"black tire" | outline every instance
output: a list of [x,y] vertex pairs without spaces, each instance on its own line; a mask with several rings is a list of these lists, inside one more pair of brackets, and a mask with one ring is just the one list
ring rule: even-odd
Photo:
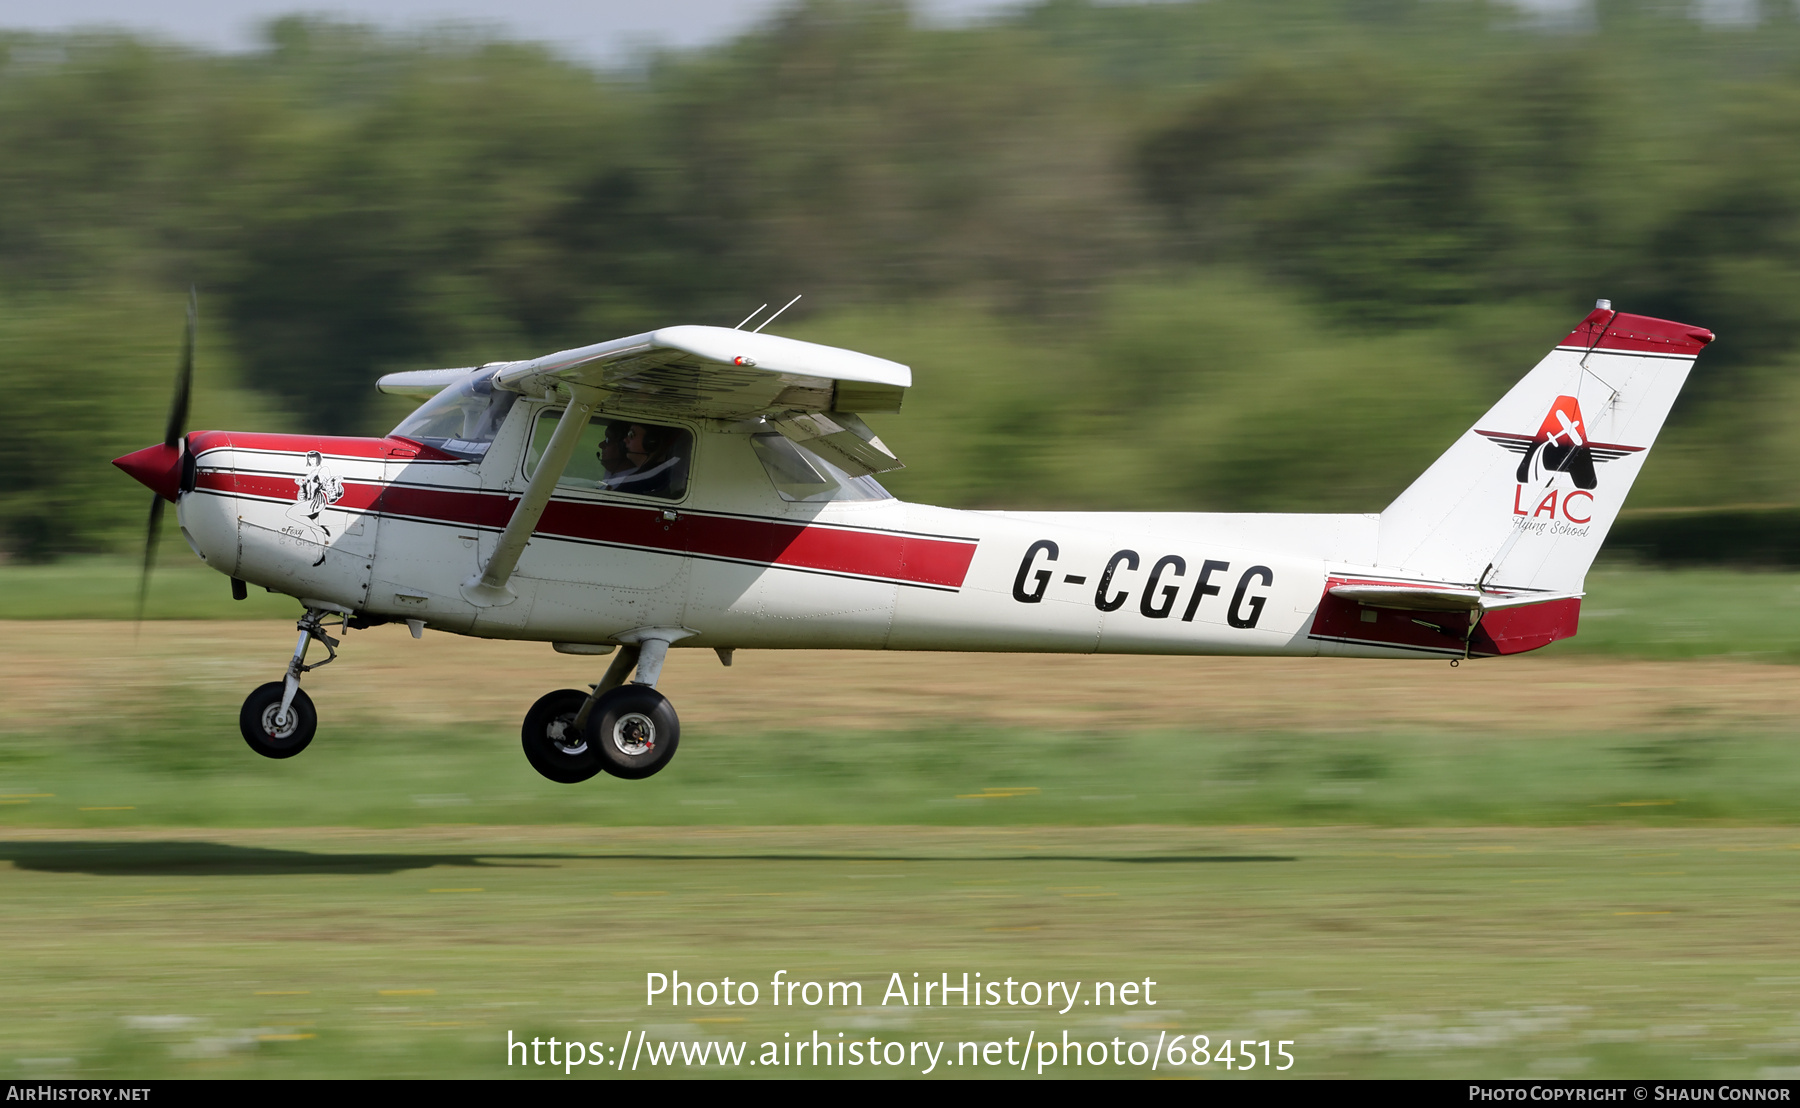
[[290,721],[286,727],[276,727],[275,720],[285,688],[285,682],[278,681],[261,685],[247,697],[240,711],[240,730],[247,744],[257,753],[267,758],[284,759],[297,755],[309,745],[316,733],[317,717],[315,708],[305,690],[297,690],[290,706]]
[[567,741],[567,729],[588,697],[587,692],[564,689],[549,693],[539,699],[527,713],[522,728],[522,747],[527,759],[536,771],[551,781],[568,784],[578,783],[592,778],[604,768],[591,743],[578,733],[573,744]]
[[624,779],[642,779],[653,775],[662,769],[674,755],[679,742],[679,721],[669,701],[654,689],[646,685],[628,684],[609,691],[598,701],[587,722],[586,733],[589,747],[595,750],[608,773]]

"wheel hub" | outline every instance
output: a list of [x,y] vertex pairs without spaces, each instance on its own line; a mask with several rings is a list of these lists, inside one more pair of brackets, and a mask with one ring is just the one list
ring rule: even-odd
[[262,726],[265,733],[271,739],[280,740],[292,737],[296,732],[299,721],[299,712],[291,710],[284,717],[281,713],[281,707],[278,701],[264,710],[262,717]]
[[635,757],[655,750],[656,729],[654,722],[645,714],[633,712],[623,715],[613,724],[612,743],[622,754]]
[[549,725],[548,737],[552,745],[564,755],[576,756],[586,752],[588,747],[585,737],[573,727],[573,716],[556,719]]

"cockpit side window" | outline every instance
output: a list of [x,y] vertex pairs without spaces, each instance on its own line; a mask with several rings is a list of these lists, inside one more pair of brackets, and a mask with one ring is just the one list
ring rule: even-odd
[[811,451],[804,449],[780,434],[764,433],[751,436],[752,446],[776,490],[783,500],[794,502],[861,501],[890,499],[892,495],[872,477],[851,475]]
[[[678,500],[686,495],[693,452],[693,435],[683,428],[600,415],[591,418],[558,485]],[[538,415],[526,461],[527,476],[534,472],[564,414],[560,409]]]
[[417,409],[391,432],[392,436],[408,438],[469,460],[480,460],[485,456],[519,394],[495,388],[493,382],[494,371],[477,371],[463,383],[446,388]]

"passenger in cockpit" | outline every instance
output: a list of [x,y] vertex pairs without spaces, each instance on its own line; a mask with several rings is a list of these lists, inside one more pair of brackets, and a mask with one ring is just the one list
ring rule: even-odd
[[[687,436],[678,429],[634,423],[628,425],[623,438],[624,455],[631,468],[609,476],[602,482],[603,487],[619,492],[666,497],[678,497],[686,491],[687,459],[683,456]],[[612,438],[612,425],[608,426],[608,438]]]

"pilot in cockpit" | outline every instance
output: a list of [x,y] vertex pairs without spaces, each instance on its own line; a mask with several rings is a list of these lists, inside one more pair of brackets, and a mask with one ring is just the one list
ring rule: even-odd
[[624,421],[615,420],[606,423],[603,437],[595,454],[603,470],[602,487],[610,487],[609,482],[635,468],[626,455],[625,440],[632,425]]
[[601,483],[604,488],[627,493],[675,498],[685,492],[687,473],[687,459],[681,455],[687,436],[679,429],[634,423],[626,425],[621,443],[624,457],[630,467],[614,473],[606,459],[607,444],[614,438],[615,423],[608,425],[607,436],[601,447],[602,465],[608,468],[608,475]]

